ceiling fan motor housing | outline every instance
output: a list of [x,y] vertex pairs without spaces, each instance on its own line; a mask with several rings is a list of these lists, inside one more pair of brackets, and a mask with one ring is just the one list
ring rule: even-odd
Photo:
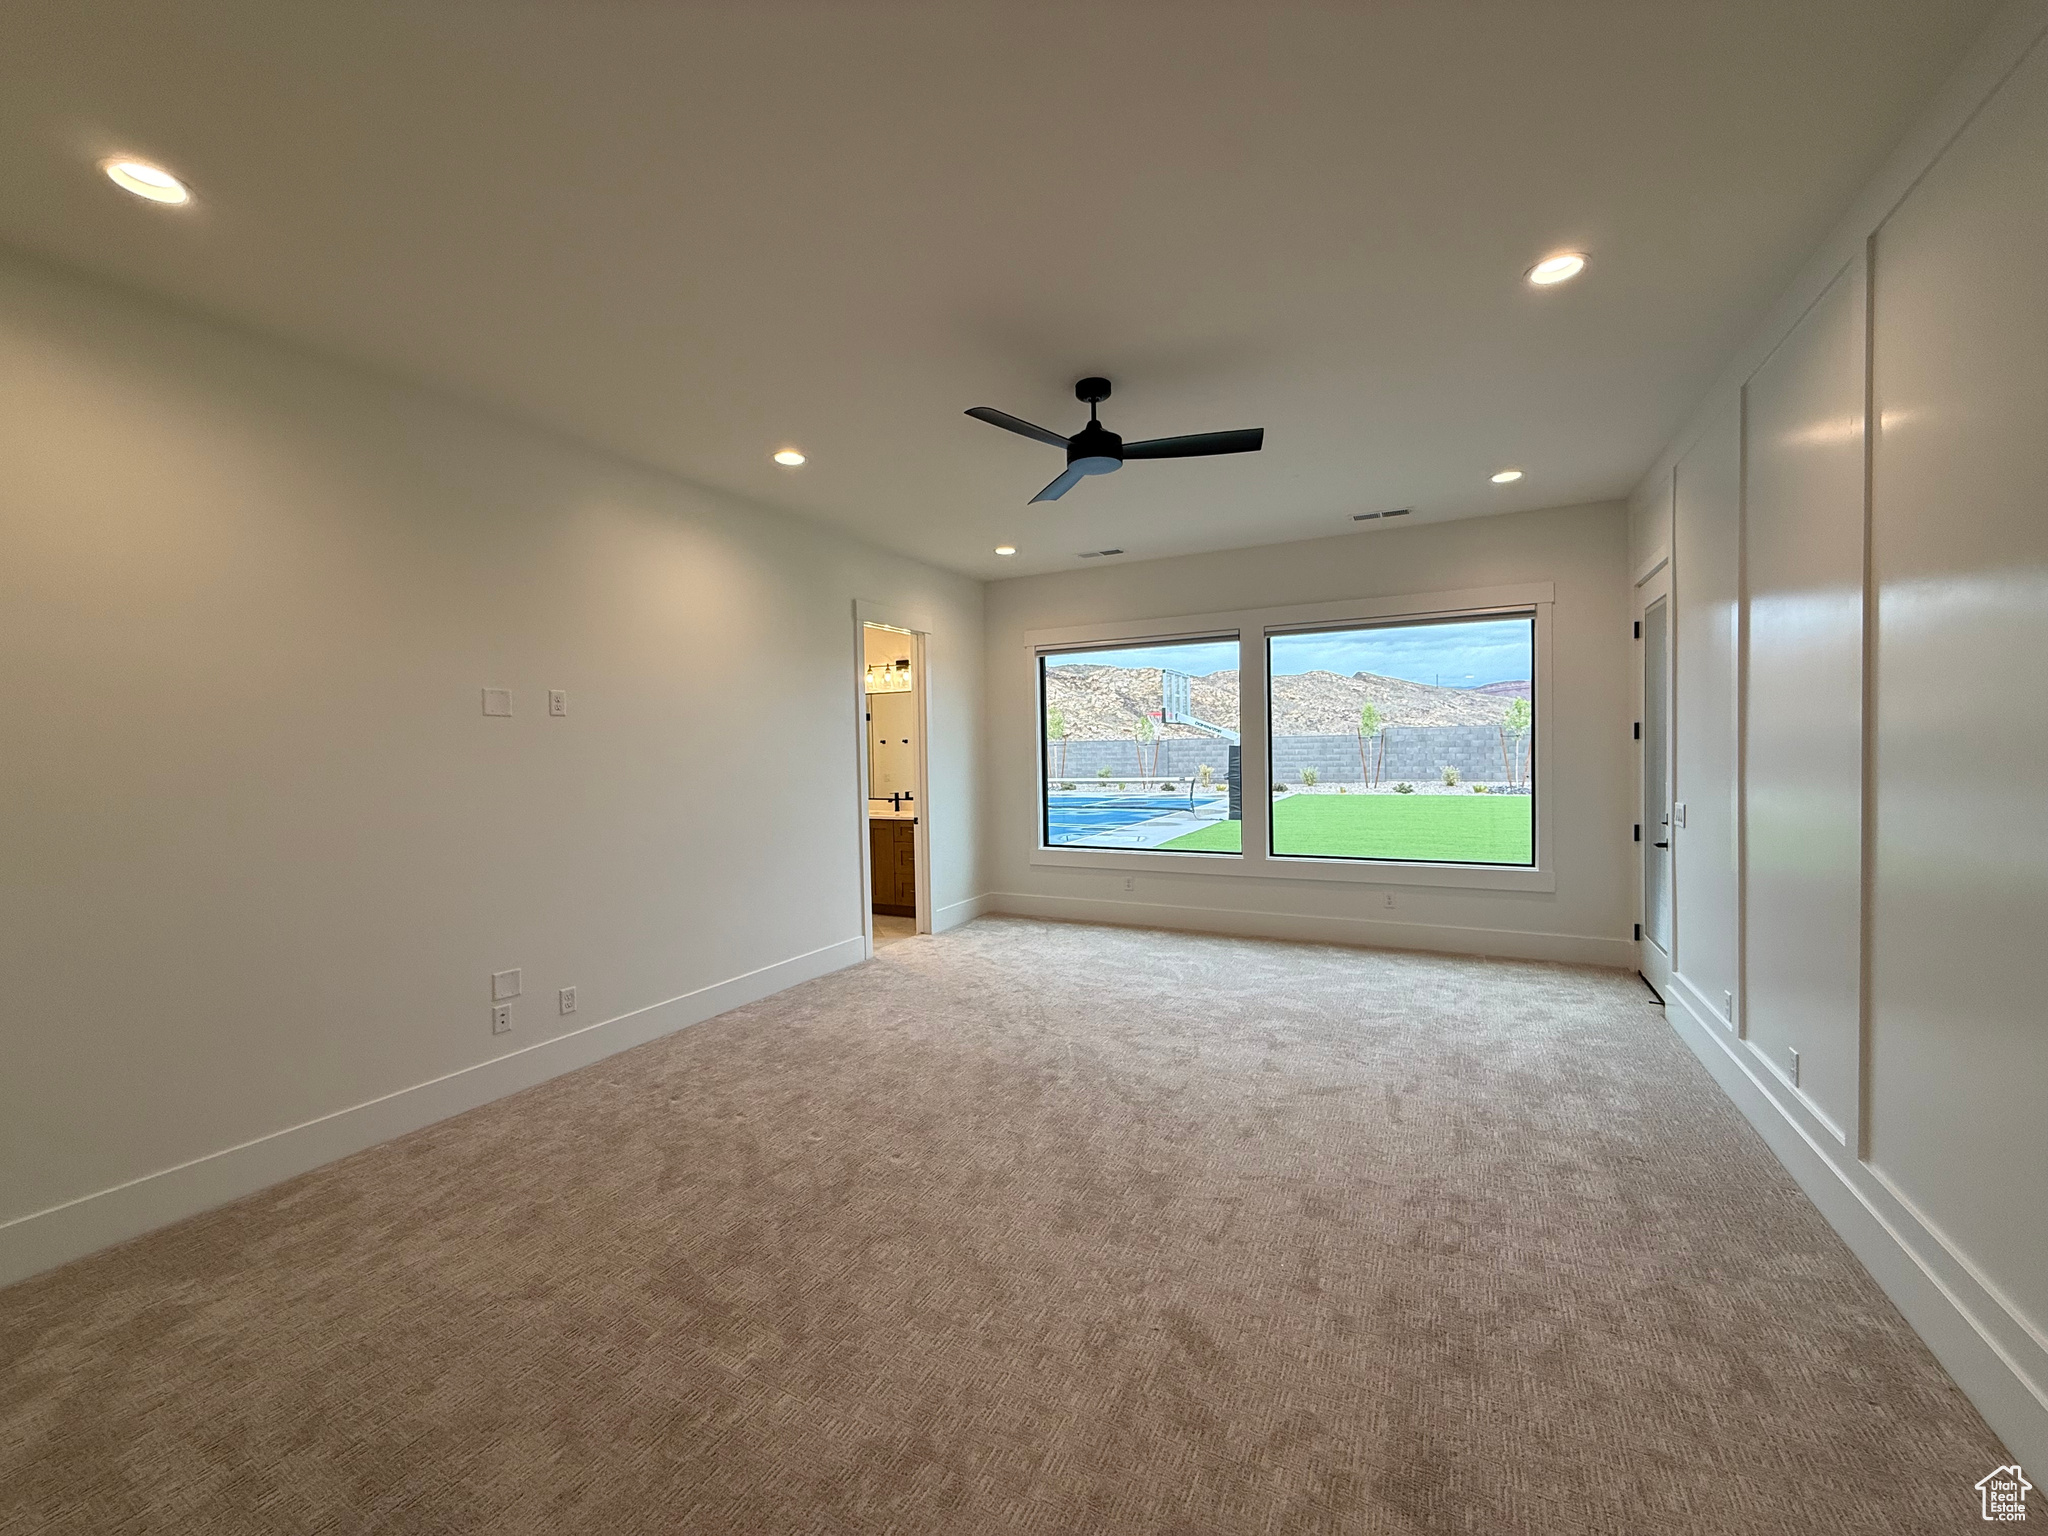
[[1118,469],[1123,463],[1123,441],[1120,436],[1092,421],[1071,438],[1067,450],[1068,467],[1092,475],[1104,474]]

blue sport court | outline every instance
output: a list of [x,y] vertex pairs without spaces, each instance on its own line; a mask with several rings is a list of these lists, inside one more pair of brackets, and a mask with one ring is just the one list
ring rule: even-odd
[[[1190,798],[1185,794],[1163,795],[1125,794],[1105,797],[1087,793],[1052,793],[1048,795],[1047,824],[1047,845],[1059,845],[1127,827],[1165,813],[1190,809]],[[1193,803],[1201,808],[1218,796],[1198,797]]]

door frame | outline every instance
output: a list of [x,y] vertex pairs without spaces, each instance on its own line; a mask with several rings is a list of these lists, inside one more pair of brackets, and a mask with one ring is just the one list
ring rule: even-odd
[[[1676,889],[1677,840],[1671,822],[1675,776],[1675,612],[1671,563],[1667,557],[1658,559],[1636,580],[1631,602],[1635,641],[1632,690],[1637,733],[1634,778],[1637,822],[1641,835],[1640,845],[1633,842],[1637,965],[1639,973],[1660,999],[1669,997],[1678,932]],[[1647,802],[1644,759],[1650,743],[1645,729],[1647,653],[1642,626],[1649,609],[1661,600],[1664,604],[1663,729],[1663,804],[1654,807]],[[1670,949],[1661,949],[1650,937],[1646,856],[1650,843],[1661,833],[1668,846],[1664,863],[1665,905],[1669,929]]]
[[928,627],[886,605],[856,600],[853,606],[854,687],[856,752],[858,910],[865,957],[874,957],[872,897],[873,874],[869,824],[869,727],[865,685],[866,658],[865,629],[871,625],[909,634],[912,641],[916,733],[915,774],[917,812],[913,820],[914,877],[917,933],[931,934],[933,915],[930,869],[929,732],[931,684]]

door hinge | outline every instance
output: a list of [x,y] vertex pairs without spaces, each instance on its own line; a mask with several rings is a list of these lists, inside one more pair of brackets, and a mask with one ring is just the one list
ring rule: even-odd
[[1640,923],[1634,924],[1634,938],[1639,942],[1642,938],[1642,927]]
[[1633,723],[1633,739],[1637,740],[1641,740],[1641,722],[1638,721]]
[[1641,824],[1638,823],[1633,825],[1633,841],[1637,842],[1641,842]]
[[1633,629],[1633,638],[1641,640],[1641,623],[1639,620],[1634,622]]

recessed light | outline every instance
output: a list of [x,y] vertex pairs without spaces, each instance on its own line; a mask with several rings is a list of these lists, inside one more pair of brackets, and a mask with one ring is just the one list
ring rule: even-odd
[[175,205],[188,202],[191,195],[182,182],[168,172],[147,162],[117,157],[100,162],[100,167],[105,175],[118,186],[134,195],[159,203]]
[[775,452],[772,456],[775,463],[788,467],[797,467],[806,463],[806,455],[794,449],[786,449]]
[[1565,282],[1580,274],[1587,264],[1587,257],[1582,253],[1566,252],[1548,257],[1527,271],[1527,280],[1532,284],[1544,286]]
[[998,556],[1005,557],[1014,556],[1017,552],[1016,546],[1006,544],[996,546],[993,552]]
[[1516,469],[1506,469],[1491,475],[1492,482],[1498,484],[1505,484],[1514,482],[1523,478],[1523,471]]

